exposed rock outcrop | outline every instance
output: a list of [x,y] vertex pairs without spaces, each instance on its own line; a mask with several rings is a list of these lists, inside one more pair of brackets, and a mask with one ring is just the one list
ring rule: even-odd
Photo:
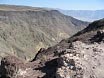
[[73,45],[73,49],[71,49],[67,50],[66,54],[62,55],[58,61],[59,67],[57,70],[56,74],[56,78],[103,78],[104,76],[103,72],[104,66],[103,67],[104,61],[103,62],[104,58],[104,48],[103,50],[104,46],[104,43],[97,44],[99,43],[89,44],[91,45],[83,43],[79,41],[76,42],[74,42]]
[[[101,43],[87,44],[80,41],[77,41],[72,43],[72,48],[66,49],[64,52],[64,54],[57,58],[54,57],[49,60],[41,61],[41,59],[38,63],[38,60],[31,62],[23,62],[23,60],[21,60],[13,56],[11,58],[11,56],[3,58],[1,62],[1,68],[2,72],[1,72],[2,77],[11,78],[103,78],[104,76],[103,71],[104,67],[103,63],[104,65],[103,59],[104,61],[104,43]],[[49,57],[48,55],[47,58]]]
[[[98,22],[96,24],[93,23],[88,26],[88,27],[77,34],[68,39],[63,40],[58,44],[45,50],[37,55],[37,59],[35,59],[35,62],[38,58],[39,60],[43,54],[44,57],[45,54],[46,58],[46,62],[49,58],[48,57],[52,58],[50,60],[55,58],[55,57],[59,58],[57,60],[58,66],[56,72],[56,78],[103,78],[104,76],[102,72],[104,72],[103,70],[104,66],[103,65],[104,61],[103,63],[104,57],[103,59],[104,55],[104,45],[103,41],[104,37],[103,32],[103,25],[104,27],[103,23],[101,24],[97,21],[94,22]],[[94,29],[93,27],[95,26],[93,25],[98,25],[96,26],[95,27]],[[102,20],[104,19],[100,20],[99,21],[104,21]],[[91,28],[92,29],[89,29],[87,28]]]
[[36,62],[34,66],[30,63],[25,61],[25,60],[18,59],[17,57],[13,56],[8,56],[6,57],[1,60],[0,73],[0,78],[38,78],[43,76],[44,74],[37,70],[34,70],[36,64]]

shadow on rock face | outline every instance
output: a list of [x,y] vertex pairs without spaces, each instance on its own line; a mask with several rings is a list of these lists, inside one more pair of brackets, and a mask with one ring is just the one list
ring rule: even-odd
[[95,35],[90,39],[91,43],[95,42],[99,42],[104,41],[103,38],[104,40],[104,31],[97,31],[97,34]]
[[41,78],[56,78],[55,75],[58,64],[57,62],[57,58],[55,59],[54,59],[45,63],[45,66],[39,68],[33,69],[35,70],[39,70],[43,72],[44,73],[45,73],[47,74],[43,77]]
[[9,78],[11,77],[1,76],[0,78]]

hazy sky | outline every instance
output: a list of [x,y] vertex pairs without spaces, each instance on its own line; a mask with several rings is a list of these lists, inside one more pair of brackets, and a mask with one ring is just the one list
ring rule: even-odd
[[38,7],[42,7],[57,8],[69,10],[95,10],[104,9],[104,0],[0,0],[0,4],[5,4],[20,5],[24,5]]

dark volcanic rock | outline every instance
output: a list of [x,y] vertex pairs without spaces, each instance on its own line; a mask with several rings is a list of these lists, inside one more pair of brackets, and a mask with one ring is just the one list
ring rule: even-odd
[[[91,38],[94,38],[94,36],[96,36],[96,39],[98,35],[97,34],[98,34],[99,30],[102,34],[101,34],[101,36],[97,38],[101,38],[102,37],[103,38],[103,33],[102,33],[104,29],[104,19],[101,19],[102,20],[94,21],[94,22],[92,22],[91,24],[90,23],[89,26],[82,30],[82,31],[80,31],[76,34],[68,39],[67,39],[67,42],[72,42],[77,40],[80,40],[80,41],[87,42],[88,43],[95,39],[93,39],[91,40]],[[96,35],[97,35],[97,36]]]
[[103,41],[104,43],[104,31],[97,31],[97,34],[93,36],[90,40],[92,43],[95,42],[102,42]]
[[44,75],[44,74],[37,70],[34,70],[34,69],[36,65],[36,63],[31,63],[27,62],[24,60],[18,59],[17,57],[13,56],[6,56],[8,57],[4,57],[1,61],[0,72],[0,78],[34,78],[43,77]]
[[19,69],[24,70],[26,69],[26,67],[23,62],[19,59],[13,56],[9,56],[4,58],[1,60],[1,67],[0,68],[1,72],[0,70],[1,76],[1,77],[12,78],[14,78],[16,75]]

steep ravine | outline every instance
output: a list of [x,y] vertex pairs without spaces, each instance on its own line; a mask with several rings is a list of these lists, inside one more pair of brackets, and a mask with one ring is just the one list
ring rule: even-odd
[[69,16],[66,16],[62,14],[56,10],[55,10],[40,8],[27,7],[19,6],[1,5],[0,8],[0,58],[5,56],[8,55],[14,55],[22,58],[28,60],[32,59],[37,52],[40,48],[46,48],[54,45],[62,40],[62,39],[67,38],[71,36],[88,25],[88,23],[86,22],[81,21],[73,18]]

